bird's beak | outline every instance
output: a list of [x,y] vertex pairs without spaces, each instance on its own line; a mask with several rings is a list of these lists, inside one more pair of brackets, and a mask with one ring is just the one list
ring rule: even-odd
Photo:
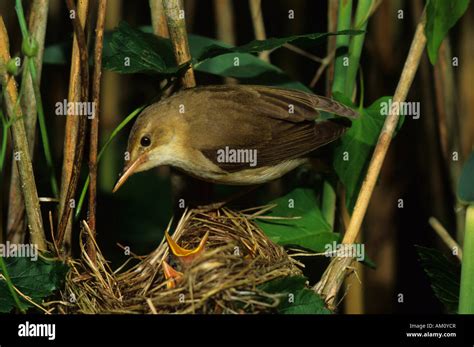
[[129,165],[126,165],[121,176],[115,185],[112,191],[114,193],[121,187],[130,176],[134,174],[139,166],[145,162],[148,158],[147,153],[143,153],[143,154],[139,156],[136,160]]

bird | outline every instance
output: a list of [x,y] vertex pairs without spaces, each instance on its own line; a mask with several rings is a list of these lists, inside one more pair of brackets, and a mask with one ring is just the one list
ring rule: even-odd
[[[185,89],[145,108],[138,117],[133,126],[129,136],[125,162],[123,172],[112,191],[117,191],[131,175],[162,165],[169,165],[199,179],[213,183],[232,185],[253,185],[265,183],[281,177],[292,170],[308,161],[311,153],[317,149],[341,137],[350,126],[351,122],[359,116],[355,110],[333,99],[301,91],[267,86],[234,84],[202,86]],[[321,111],[341,116],[331,119],[321,119]]]

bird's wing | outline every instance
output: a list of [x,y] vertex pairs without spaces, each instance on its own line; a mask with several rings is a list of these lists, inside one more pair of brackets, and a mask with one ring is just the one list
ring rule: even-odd
[[295,119],[294,115],[296,115],[296,120],[299,121],[298,117],[302,117],[307,120],[315,119],[319,115],[319,111],[323,111],[335,114],[340,116],[354,119],[358,117],[358,113],[352,109],[332,99],[305,92],[264,86],[241,86],[250,89],[258,93],[260,101],[259,105],[263,108],[273,110],[268,115],[274,117],[291,121]]
[[[308,99],[310,94],[267,87],[253,86],[230,86],[226,88],[217,88],[207,87],[200,96],[198,93],[195,108],[208,112],[205,116],[192,112],[187,116],[192,134],[190,134],[191,146],[199,150],[210,160],[224,170],[231,172],[249,168],[249,163],[223,163],[218,161],[218,151],[227,148],[256,150],[257,156],[257,167],[271,166],[289,160],[300,157],[340,137],[347,127],[336,120],[316,121],[317,112],[314,106],[314,100]],[[294,105],[292,114],[288,105]],[[207,103],[199,108],[199,103]],[[318,108],[326,110],[326,106]]]
[[[336,120],[316,121],[317,113],[314,106],[314,99],[310,99],[306,93],[297,92],[265,87],[248,87],[225,86],[221,87],[207,87],[194,94],[195,98],[191,111],[187,116],[192,134],[190,134],[191,146],[199,150],[210,160],[222,169],[231,172],[249,168],[249,163],[226,163],[218,161],[218,151],[226,148],[256,150],[257,156],[257,167],[272,166],[282,162],[300,157],[338,138],[343,134],[347,127]],[[330,102],[340,105],[328,99],[320,109],[327,109],[335,106],[328,106]],[[207,115],[199,114],[196,110],[206,110]],[[293,113],[289,112],[289,105],[294,105]]]

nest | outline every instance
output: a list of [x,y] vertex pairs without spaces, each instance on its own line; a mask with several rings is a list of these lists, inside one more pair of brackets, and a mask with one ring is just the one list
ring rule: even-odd
[[[82,244],[82,255],[80,260],[70,260],[71,270],[67,276],[65,289],[61,294],[63,299],[57,306],[57,312],[94,314],[101,313],[212,313],[216,314],[263,313],[274,312],[281,299],[281,295],[264,292],[258,287],[262,284],[277,278],[301,274],[297,261],[288,255],[284,249],[271,241],[253,221],[269,208],[254,209],[237,212],[224,208],[210,211],[200,210],[190,210],[185,212],[180,220],[172,237],[184,248],[195,248],[207,232],[208,237],[204,251],[184,270],[182,279],[170,286],[170,279],[166,279],[163,271],[164,261],[172,263],[169,246],[165,239],[152,253],[143,257],[135,256],[114,272],[95,244],[96,261],[92,261]],[[83,231],[90,232],[85,221]],[[135,265],[126,264],[130,261],[136,261]]]

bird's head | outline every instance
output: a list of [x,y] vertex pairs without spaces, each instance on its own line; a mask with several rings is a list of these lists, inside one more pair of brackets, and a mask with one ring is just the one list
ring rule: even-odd
[[143,171],[165,164],[170,156],[170,145],[176,133],[176,118],[167,103],[157,103],[146,108],[140,115],[133,126],[129,136],[127,150],[124,157],[125,161],[124,167],[121,176],[114,187],[113,192],[117,191],[132,174]]

